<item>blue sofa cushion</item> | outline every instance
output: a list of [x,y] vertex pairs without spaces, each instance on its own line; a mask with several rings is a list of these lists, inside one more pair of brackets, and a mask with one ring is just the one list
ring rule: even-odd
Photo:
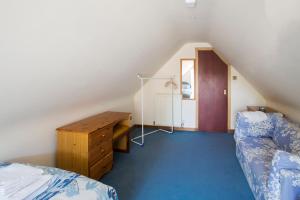
[[251,122],[248,118],[244,116],[244,112],[239,112],[236,117],[236,121],[235,136],[234,136],[236,140],[240,138],[249,136],[258,137],[272,137],[272,136],[274,129],[274,124],[272,120],[272,116],[276,114],[266,114],[267,118],[265,120],[257,122]]
[[275,125],[275,127],[273,135],[273,139],[278,148],[285,151],[297,154],[299,154],[300,150],[300,130],[299,126],[289,121],[285,118],[280,117],[276,116],[274,121]]
[[289,153],[285,151],[277,150],[273,158],[272,163],[268,184],[268,199],[272,200],[289,199],[298,199],[300,192],[300,176],[299,172],[300,168],[300,157],[294,154]]
[[271,162],[277,148],[275,144],[271,138],[247,137],[245,137],[237,142],[237,155],[244,172],[247,178],[247,180],[257,200],[258,199],[265,199],[264,195],[268,192],[267,184],[271,166]]

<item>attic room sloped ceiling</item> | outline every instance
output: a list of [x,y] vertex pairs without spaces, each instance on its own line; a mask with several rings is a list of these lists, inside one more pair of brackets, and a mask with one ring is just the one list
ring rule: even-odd
[[[139,82],[135,76],[140,73],[152,74],[190,38],[205,40],[203,32],[205,28],[207,3],[203,1],[203,6],[191,11],[186,8],[183,1],[175,2],[171,0],[162,1],[158,0],[99,1],[95,0],[61,0],[45,1],[33,0],[23,1],[0,1],[0,103],[1,114],[0,119],[0,160],[15,160],[53,166],[55,151],[55,128],[62,125],[105,110],[132,111],[133,95],[139,87]],[[191,20],[192,13],[199,13],[201,17],[200,21]]]
[[289,0],[285,1],[275,0],[260,0],[248,1],[244,0],[240,1],[230,0],[226,1],[216,0],[213,4],[210,14],[209,29],[209,40],[214,47],[219,51],[250,81],[269,101],[276,102],[292,107],[298,110],[300,109],[300,88],[299,90],[300,81],[299,77],[300,71],[300,14],[299,10],[300,6],[300,2],[296,0]]
[[[2,1],[0,17],[1,29],[0,35],[1,40],[0,53],[2,104],[1,126],[12,120],[23,119],[22,113],[26,114],[27,119],[33,115],[80,105],[96,103],[122,97],[135,92],[138,88],[136,73],[153,73],[186,42],[195,41],[208,41],[255,86],[267,99],[294,107],[300,108],[299,74],[300,20],[300,15],[297,9],[300,5],[300,1],[294,0],[281,1],[279,0],[229,1],[214,0],[210,1],[198,0],[197,8],[186,8],[183,1],[179,0],[151,1],[142,0],[118,1],[98,1],[92,0],[84,1],[56,0],[50,2],[31,0],[26,2],[18,1]],[[56,97],[49,101],[48,96]]]
[[[300,106],[299,77],[300,21],[299,0],[250,0],[198,0],[197,8],[187,8],[182,0],[119,0],[115,1],[81,0],[55,0],[49,1],[31,0],[23,1],[13,0],[0,2],[0,85],[1,96],[0,134],[11,134],[11,140],[18,137],[11,133],[20,134],[30,132],[43,135],[47,131],[47,137],[53,136],[57,122],[64,123],[72,119],[67,117],[62,120],[56,116],[71,116],[66,112],[75,109],[77,114],[72,116],[82,117],[88,107],[90,113],[100,111],[93,109],[93,106],[104,104],[109,105],[113,102],[128,102],[140,86],[136,77],[137,73],[153,74],[186,42],[208,42],[252,84],[270,101],[279,103],[299,110]],[[43,147],[26,152],[23,144],[19,140],[20,148],[29,155],[36,151],[44,151]],[[42,140],[42,135],[39,140],[27,141],[27,146]],[[51,116],[55,122],[49,123],[45,116]],[[51,143],[51,151],[55,151],[55,145]],[[31,121],[31,126],[27,125],[25,121]],[[18,127],[22,123],[27,129]],[[33,128],[35,124],[40,124],[39,128]],[[0,159],[10,157],[0,155]],[[8,131],[12,126],[15,131]],[[12,146],[9,141],[5,146]],[[43,117],[43,121],[38,119]]]
[[184,21],[190,21],[188,16],[189,12],[185,8],[183,2],[165,1],[154,0],[104,1],[89,0],[85,1],[75,0],[62,0],[46,1],[30,0],[28,1],[1,1],[0,6],[0,60],[1,72],[0,76],[1,108],[0,127],[10,125],[26,118],[33,118],[52,112],[108,101],[133,94],[139,86],[135,75],[142,72],[152,74],[173,54],[181,47],[190,34],[202,38],[202,32],[194,27],[193,31],[180,28]]

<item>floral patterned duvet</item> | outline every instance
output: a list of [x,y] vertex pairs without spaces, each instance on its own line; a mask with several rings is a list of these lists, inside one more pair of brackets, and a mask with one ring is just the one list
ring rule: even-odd
[[[45,174],[53,175],[53,177],[49,183],[47,189],[43,191],[39,191],[38,193],[31,195],[30,199],[35,200],[49,200],[47,199],[56,200],[118,200],[117,194],[115,189],[100,182],[93,180],[81,175],[71,172],[55,168],[39,166],[33,166],[43,170]],[[0,167],[5,167],[11,164],[9,163],[0,163]]]

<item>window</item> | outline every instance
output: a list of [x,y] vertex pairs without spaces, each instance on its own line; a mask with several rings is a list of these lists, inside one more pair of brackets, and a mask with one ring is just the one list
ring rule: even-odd
[[181,90],[182,98],[185,99],[195,99],[195,59],[181,59],[180,75],[181,79]]

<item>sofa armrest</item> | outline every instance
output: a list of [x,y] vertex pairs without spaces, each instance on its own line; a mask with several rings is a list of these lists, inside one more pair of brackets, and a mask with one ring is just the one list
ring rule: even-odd
[[271,200],[291,199],[295,199],[299,198],[300,190],[300,158],[299,156],[285,151],[277,150],[273,157],[268,184],[268,193],[266,199]]
[[236,123],[234,137],[237,142],[240,138],[249,137],[271,137],[274,130],[274,125],[272,121],[272,118],[274,114],[265,114],[266,118],[260,121],[252,121],[248,119],[244,114],[248,112],[238,112],[236,116]]

